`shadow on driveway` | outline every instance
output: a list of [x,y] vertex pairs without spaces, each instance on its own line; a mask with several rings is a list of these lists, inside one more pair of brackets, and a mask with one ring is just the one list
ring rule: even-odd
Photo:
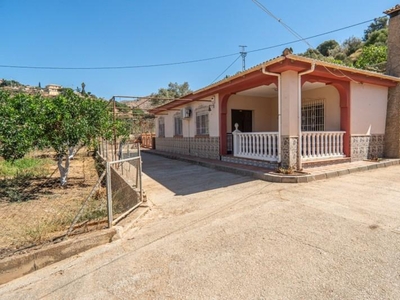
[[204,167],[198,165],[171,159],[156,155],[143,152],[142,151],[143,169],[143,173],[159,183],[177,195],[188,195],[243,183],[252,181],[255,179],[249,177],[225,172],[215,170]]

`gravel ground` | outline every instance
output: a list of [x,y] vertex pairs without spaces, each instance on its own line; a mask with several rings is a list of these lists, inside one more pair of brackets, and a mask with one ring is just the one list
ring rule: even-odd
[[400,299],[400,165],[304,184],[274,184],[143,153],[144,159],[144,183],[152,208],[121,240],[89,251],[0,286],[0,299],[266,299]]

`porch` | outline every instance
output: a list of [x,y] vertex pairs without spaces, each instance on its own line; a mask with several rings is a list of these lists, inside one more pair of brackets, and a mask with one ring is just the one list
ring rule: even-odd
[[[303,169],[302,163],[340,159],[351,157],[349,120],[348,93],[342,95],[340,91],[341,85],[328,84],[309,80],[313,82],[306,81],[295,90],[283,89],[282,83],[282,95],[279,94],[279,84],[273,83],[246,89],[225,97],[221,104],[224,112],[221,116],[221,156],[229,154],[236,158],[257,160],[287,167],[297,166],[298,169]],[[292,74],[282,75],[282,80],[291,83],[296,79]]]
[[[276,163],[281,161],[281,146],[282,142],[278,132],[241,132],[236,129],[232,134],[232,136],[227,138],[230,143],[229,150],[235,157],[265,161]],[[345,131],[309,131],[301,133],[300,149],[303,162],[312,161],[325,160],[341,158],[345,158],[344,147],[344,139]]]

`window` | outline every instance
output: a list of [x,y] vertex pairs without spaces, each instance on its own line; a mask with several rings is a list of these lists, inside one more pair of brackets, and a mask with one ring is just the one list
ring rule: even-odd
[[196,113],[196,134],[199,135],[208,135],[209,133],[209,117],[208,112],[207,110],[203,110]]
[[317,100],[307,100],[302,103],[301,112],[301,117],[302,123],[301,127],[302,131],[325,131],[325,111],[324,109],[325,103],[324,99],[319,99]]
[[181,114],[174,116],[174,135],[178,136],[182,136],[183,135],[182,128],[182,119],[180,115]]
[[164,118],[162,117],[161,116],[158,120],[158,136],[161,137],[165,137],[165,127]]

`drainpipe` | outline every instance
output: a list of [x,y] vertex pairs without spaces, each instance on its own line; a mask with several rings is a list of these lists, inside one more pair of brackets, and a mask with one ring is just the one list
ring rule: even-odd
[[266,71],[266,66],[263,66],[262,69],[262,73],[266,75],[269,75],[274,76],[278,78],[278,163],[282,162],[281,161],[281,77],[280,73],[274,73]]
[[302,169],[302,157],[301,153],[302,145],[302,133],[301,126],[302,122],[301,117],[301,111],[302,93],[301,95],[302,86],[301,77],[304,75],[314,72],[315,68],[315,63],[313,62],[311,66],[311,69],[305,71],[298,74],[298,137],[297,158],[297,170],[301,171]]

